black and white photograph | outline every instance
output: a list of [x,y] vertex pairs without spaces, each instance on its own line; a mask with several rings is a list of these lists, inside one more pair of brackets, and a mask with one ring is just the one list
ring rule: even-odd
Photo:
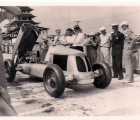
[[24,116],[69,116],[133,116],[140,116],[140,4],[136,6],[133,5],[129,6],[124,5],[108,6],[101,5],[85,6],[73,5],[59,6],[55,5],[51,6],[45,4],[44,6],[27,4],[13,5],[6,5],[0,6],[0,116]]

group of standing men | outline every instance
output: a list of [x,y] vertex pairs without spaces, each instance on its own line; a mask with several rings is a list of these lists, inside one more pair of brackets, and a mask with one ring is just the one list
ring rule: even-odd
[[[118,30],[119,28],[119,24],[112,24],[112,31],[114,31],[110,34],[106,32],[106,28],[104,27],[100,27],[99,30],[101,32],[96,32],[92,31],[90,34],[88,39],[85,39],[85,35],[82,32],[81,28],[77,25],[74,26],[73,30],[70,28],[66,29],[66,33],[65,35],[61,35],[61,30],[59,29],[56,30],[56,34],[57,34],[54,39],[53,43],[51,43],[51,50],[50,48],[46,56],[45,61],[48,61],[50,56],[49,57],[50,53],[51,52],[54,45],[62,44],[70,47],[71,48],[79,50],[83,52],[85,51],[83,46],[86,46],[87,50],[87,57],[88,57],[91,64],[92,65],[97,61],[105,61],[110,67],[111,65],[113,70],[113,78],[118,78],[118,80],[122,80],[123,78],[123,68],[122,66],[123,62],[123,57],[124,55],[125,71],[125,82],[131,83],[134,82],[133,71],[132,63],[132,59],[133,51],[135,43],[138,39],[137,35],[134,34],[129,28],[128,22],[126,21],[125,21],[121,23],[120,26],[124,31],[124,33],[122,33]],[[110,52],[111,50],[112,61],[112,65],[111,64]]]
[[101,33],[100,37],[101,39],[101,43],[100,45],[101,49],[100,49],[103,54],[104,57],[106,62],[109,64],[110,64],[110,60],[109,56],[110,52],[110,48],[111,48],[112,62],[112,66],[114,75],[113,78],[118,78],[118,80],[122,80],[123,78],[123,69],[122,64],[123,58],[124,56],[125,72],[125,79],[124,83],[125,82],[131,83],[134,82],[133,70],[132,61],[132,57],[135,44],[138,39],[137,35],[135,35],[131,29],[130,30],[129,25],[127,21],[125,21],[121,23],[120,26],[124,31],[124,33],[122,33],[118,30],[119,26],[119,24],[112,24],[112,28],[113,32],[110,35],[105,32],[106,31],[104,27],[101,27],[100,29]]

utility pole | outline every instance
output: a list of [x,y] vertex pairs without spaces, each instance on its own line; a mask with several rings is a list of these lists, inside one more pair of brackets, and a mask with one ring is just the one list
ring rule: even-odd
[[74,21],[77,23],[78,26],[80,24],[78,23],[82,21]]
[[68,11],[68,29],[69,27],[69,9]]

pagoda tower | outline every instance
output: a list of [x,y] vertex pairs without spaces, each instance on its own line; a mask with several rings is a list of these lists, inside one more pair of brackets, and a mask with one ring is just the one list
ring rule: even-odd
[[2,51],[6,53],[11,53],[12,51],[12,49],[14,45],[14,43],[13,43],[16,39],[18,35],[18,33],[22,24],[25,23],[30,23],[36,25],[39,30],[44,33],[46,32],[46,34],[49,28],[39,27],[40,22],[39,24],[39,22],[35,22],[33,19],[37,16],[32,15],[32,13],[31,13],[34,9],[31,8],[27,6],[18,6],[21,10],[22,13],[14,18],[15,19],[11,21],[3,27],[7,28],[6,29],[6,31],[2,33],[3,37],[2,47]]

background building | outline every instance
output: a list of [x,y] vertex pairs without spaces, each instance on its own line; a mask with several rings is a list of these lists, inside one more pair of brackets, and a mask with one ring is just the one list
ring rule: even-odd
[[34,10],[33,9],[27,6],[17,6],[21,9],[22,13],[14,18],[15,19],[11,21],[3,27],[7,28],[6,29],[6,31],[2,33],[3,37],[2,46],[2,51],[5,53],[11,53],[12,51],[12,49],[16,40],[16,38],[17,38],[20,27],[23,23],[30,23],[36,25],[39,30],[40,30],[40,34],[44,34],[45,33],[46,35],[49,28],[39,27],[40,22],[39,24],[39,22],[35,22],[34,19],[34,17],[37,17],[33,15],[30,13]]

